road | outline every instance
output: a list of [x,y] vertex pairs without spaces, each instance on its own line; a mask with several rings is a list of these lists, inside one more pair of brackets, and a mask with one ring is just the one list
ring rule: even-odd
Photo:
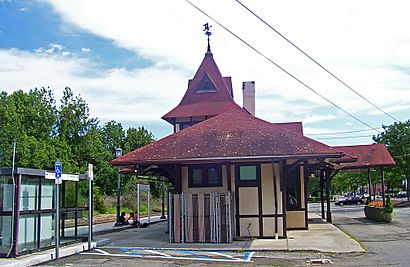
[[[234,264],[242,266],[307,266],[309,259],[327,258],[333,261],[332,266],[410,266],[410,208],[396,209],[392,224],[373,223],[365,219],[362,205],[345,206],[341,207],[332,205],[333,219],[335,225],[356,239],[367,249],[368,253],[354,253],[344,254],[318,253],[306,251],[302,252],[257,252],[251,255],[239,251],[235,252],[212,253],[205,251],[189,251],[185,250],[177,251],[134,248],[127,248],[121,244],[121,248],[102,248],[92,251],[93,254],[79,254],[48,263],[47,265],[58,266],[88,266],[92,265],[119,266],[123,267],[128,266],[203,266],[211,264],[213,266],[230,266]],[[318,204],[309,204],[310,211],[319,212],[320,208]],[[167,257],[162,258],[157,256]]]
[[[364,218],[363,205],[359,205],[345,206],[341,207],[332,205],[333,223],[340,229],[348,233],[361,243],[368,251],[368,253],[357,258],[356,266],[360,261],[360,266],[410,266],[410,208],[395,208],[393,222],[389,224],[372,222]],[[319,212],[320,208],[319,204],[310,204],[310,210]]]

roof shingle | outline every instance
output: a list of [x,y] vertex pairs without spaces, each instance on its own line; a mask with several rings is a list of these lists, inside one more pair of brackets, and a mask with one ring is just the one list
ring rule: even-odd
[[218,158],[254,157],[258,156],[291,158],[291,157],[315,155],[327,155],[330,157],[339,157],[342,155],[326,145],[304,136],[299,133],[280,126],[257,118],[247,113],[243,110],[232,109],[221,114],[166,137],[144,147],[140,148],[112,161],[114,165],[138,164],[140,162],[165,162],[179,160],[195,159],[196,160]]

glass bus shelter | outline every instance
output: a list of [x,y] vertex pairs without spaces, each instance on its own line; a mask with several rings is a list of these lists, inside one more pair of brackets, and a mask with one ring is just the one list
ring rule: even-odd
[[[13,181],[11,168],[4,168],[0,170],[0,257],[12,257],[45,249],[55,247],[55,225],[54,221],[55,215],[55,188],[54,173],[43,170],[23,168],[15,168]],[[88,183],[87,178],[77,175],[64,175],[62,183],[59,187],[60,193],[60,199],[59,203],[60,211],[59,221],[60,229],[60,244],[63,245],[75,242],[87,240],[88,234]]]

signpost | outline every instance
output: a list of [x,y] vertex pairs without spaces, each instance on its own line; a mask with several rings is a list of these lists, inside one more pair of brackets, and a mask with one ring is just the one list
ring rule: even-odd
[[56,212],[55,217],[55,259],[59,259],[59,231],[60,233],[59,224],[59,186],[62,182],[62,163],[57,160],[55,163],[55,192],[56,190],[55,199],[55,208]]
[[91,250],[92,230],[92,191],[93,171],[93,166],[92,164],[88,164],[88,204],[89,208],[88,217],[89,226],[88,229],[88,248],[89,252]]

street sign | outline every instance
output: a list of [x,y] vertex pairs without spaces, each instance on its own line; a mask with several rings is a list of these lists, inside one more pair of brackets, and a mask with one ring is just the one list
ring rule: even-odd
[[93,180],[93,164],[89,163],[88,166],[88,176],[89,180]]
[[55,184],[61,184],[62,182],[62,178],[61,180],[62,174],[62,163],[58,161],[56,161],[55,164]]

